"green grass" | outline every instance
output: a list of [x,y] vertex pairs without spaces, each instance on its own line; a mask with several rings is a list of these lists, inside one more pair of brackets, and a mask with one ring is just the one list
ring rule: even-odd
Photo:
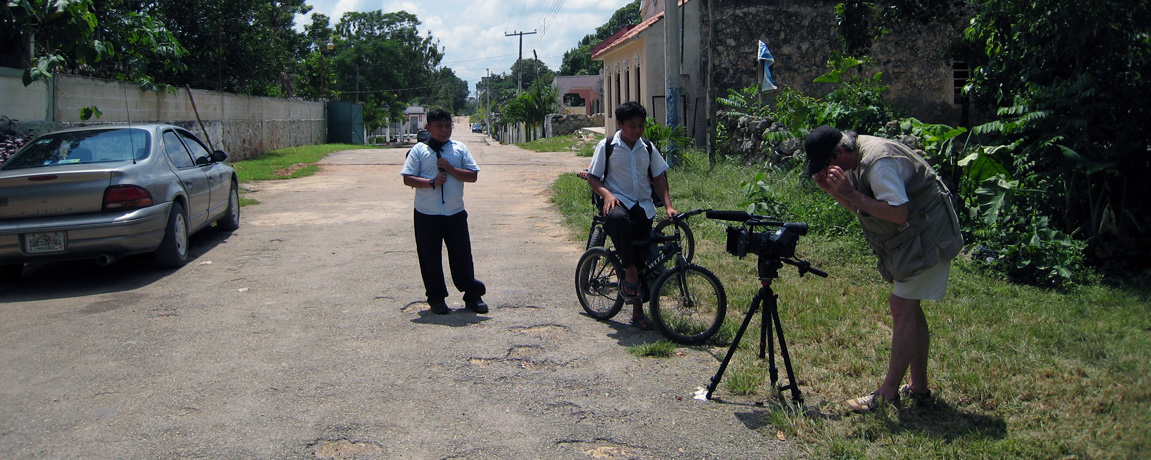
[[[946,300],[923,302],[932,334],[930,376],[937,403],[924,408],[910,407],[862,415],[844,413],[840,402],[872,391],[884,375],[890,347],[890,317],[886,300],[892,289],[876,273],[873,258],[853,217],[795,171],[771,172],[763,181],[776,202],[786,204],[785,220],[807,221],[813,230],[799,241],[797,254],[832,275],[827,279],[809,275],[799,279],[793,266],[784,266],[773,286],[794,367],[807,407],[795,412],[774,399],[766,364],[758,359],[758,317],[747,332],[717,394],[732,400],[771,400],[758,414],[764,422],[760,429],[766,436],[785,435],[813,458],[1037,458],[1151,458],[1151,324],[1150,280],[1080,286],[1057,291],[1013,284],[986,273],[962,256],[954,261]],[[727,323],[713,344],[703,349],[722,357],[759,285],[755,275],[755,255],[741,260],[725,253],[725,224],[700,217],[691,222],[697,241],[696,262],[716,273],[724,284],[729,302]],[[705,157],[693,151],[669,174],[675,208],[743,209],[743,184],[754,180],[761,167],[722,161],[710,168]],[[571,229],[573,244],[583,244],[591,214],[586,183],[569,173],[554,183],[555,201]]]
[[675,343],[665,340],[657,340],[659,341],[632,346],[627,348],[629,353],[640,356],[666,358],[674,355],[676,347]]
[[241,182],[256,180],[277,180],[304,177],[315,173],[320,169],[315,163],[327,155],[334,152],[353,149],[378,148],[373,146],[340,144],[325,144],[321,145],[299,146],[270,151],[256,157],[231,163],[237,174],[238,178]]
[[578,132],[574,134],[559,136],[534,140],[529,142],[515,144],[519,147],[540,152],[567,152],[572,151],[576,152],[577,156],[585,157],[589,157],[593,154],[596,143],[603,138],[603,136]]

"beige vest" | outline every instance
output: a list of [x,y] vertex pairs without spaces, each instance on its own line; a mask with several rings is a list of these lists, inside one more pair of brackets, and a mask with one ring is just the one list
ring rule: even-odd
[[959,253],[963,245],[957,216],[951,202],[950,193],[933,169],[920,155],[901,143],[871,136],[860,135],[857,139],[857,150],[861,158],[859,166],[849,173],[852,185],[868,197],[876,197],[868,180],[869,169],[875,161],[884,158],[895,158],[914,168],[914,173],[905,185],[908,198],[908,221],[902,226],[872,216],[860,210],[857,214],[866,239],[878,257],[878,270],[886,281],[903,280],[941,262],[949,261]]

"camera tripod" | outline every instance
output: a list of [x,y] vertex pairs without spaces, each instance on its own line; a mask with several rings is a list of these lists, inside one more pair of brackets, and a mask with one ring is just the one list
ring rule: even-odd
[[[759,359],[765,359],[765,352],[769,359],[769,371],[772,385],[781,395],[784,390],[790,390],[793,403],[802,403],[802,396],[795,377],[783,332],[782,326],[778,311],[778,296],[771,287],[772,283],[778,276],[778,270],[785,263],[798,267],[800,277],[809,272],[827,278],[827,273],[811,267],[807,261],[795,259],[760,255],[758,263],[758,274],[762,286],[751,301],[743,322],[731,344],[716,374],[712,377],[706,393],[706,399],[710,400],[755,314],[763,306],[761,318]],[[772,328],[774,327],[788,380],[788,385],[778,386],[778,370],[776,366]]]

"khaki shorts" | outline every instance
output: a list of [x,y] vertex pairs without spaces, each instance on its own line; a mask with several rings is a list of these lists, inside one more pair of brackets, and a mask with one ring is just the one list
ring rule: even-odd
[[894,294],[899,297],[912,300],[926,299],[931,300],[943,300],[948,282],[951,261],[948,260],[937,264],[913,276],[894,282]]

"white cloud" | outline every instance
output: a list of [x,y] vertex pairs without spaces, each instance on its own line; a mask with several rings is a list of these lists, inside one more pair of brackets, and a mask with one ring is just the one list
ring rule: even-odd
[[[536,35],[523,35],[523,58],[531,58],[533,48],[550,69],[558,71],[564,52],[576,47],[581,39],[606,22],[616,10],[628,4],[631,0],[443,0],[431,2],[419,2],[396,0],[308,0],[313,12],[328,15],[334,25],[345,12],[381,10],[385,12],[406,11],[416,15],[421,22],[420,30],[422,35],[430,34],[439,41],[445,55],[442,65],[450,68],[474,90],[475,84],[489,70],[493,75],[509,71],[519,52],[519,38],[508,33],[537,31]],[[310,18],[296,17],[297,28],[311,22]]]

